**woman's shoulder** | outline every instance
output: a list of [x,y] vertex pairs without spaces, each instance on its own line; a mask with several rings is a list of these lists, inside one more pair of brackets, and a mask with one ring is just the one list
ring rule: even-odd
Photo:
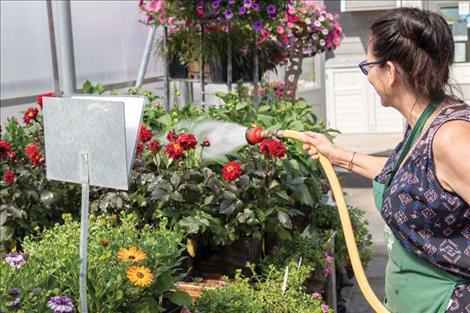
[[463,104],[462,105],[448,108],[449,112],[445,114],[446,118],[438,126],[433,137],[432,144],[432,154],[436,167],[436,173],[439,179],[448,191],[453,191],[460,195],[469,203],[468,191],[470,186],[470,106]]

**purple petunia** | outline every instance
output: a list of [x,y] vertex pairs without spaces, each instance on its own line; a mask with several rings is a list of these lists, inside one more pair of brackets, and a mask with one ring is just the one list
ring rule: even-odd
[[49,299],[47,306],[55,313],[62,313],[73,312],[74,308],[73,303],[71,299],[65,296],[54,296]]
[[228,0],[228,4],[231,5],[232,5],[237,1],[235,0]]
[[257,3],[253,2],[251,6],[251,8],[255,11],[259,11],[260,9],[260,5]]
[[244,0],[243,2],[243,6],[246,8],[251,8],[252,4],[252,0]]
[[232,10],[228,9],[227,8],[224,12],[224,15],[227,20],[229,20],[233,17],[233,13]]
[[11,252],[11,253],[6,254],[4,258],[6,262],[8,262],[12,268],[19,269],[25,262],[24,256],[19,253],[15,252]]
[[260,32],[263,28],[263,24],[262,21],[258,20],[259,21],[255,21],[253,24],[253,28],[254,28],[256,32]]
[[271,4],[267,6],[266,11],[269,16],[272,17],[275,15],[277,10],[275,5]]
[[213,0],[212,3],[212,9],[216,10],[217,9],[219,8],[220,4],[220,0]]
[[247,8],[243,6],[239,8],[239,15],[243,15],[246,14],[247,10]]
[[18,295],[19,295],[20,291],[20,289],[18,288],[11,288],[13,289],[9,289],[7,292],[8,295],[14,297]]
[[21,300],[20,298],[16,298],[10,302],[9,306],[14,309],[19,309],[21,306]]

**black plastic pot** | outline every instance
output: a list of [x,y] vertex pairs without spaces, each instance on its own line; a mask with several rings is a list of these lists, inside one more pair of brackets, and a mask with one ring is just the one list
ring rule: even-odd
[[[218,55],[216,56],[211,56],[208,61],[210,67],[210,71],[211,81],[215,83],[227,83],[227,58],[224,56]],[[238,65],[232,57],[232,82],[236,82],[241,78],[239,69]]]
[[187,78],[188,74],[188,70],[186,66],[181,61],[179,57],[179,55],[174,55],[169,64],[169,74],[170,78]]
[[235,273],[237,269],[244,269],[242,272],[247,275],[251,274],[246,270],[246,263],[248,262],[257,264],[261,260],[262,252],[262,240],[257,238],[249,237],[244,237],[237,240],[230,245],[224,248],[224,274],[230,277],[234,277]]

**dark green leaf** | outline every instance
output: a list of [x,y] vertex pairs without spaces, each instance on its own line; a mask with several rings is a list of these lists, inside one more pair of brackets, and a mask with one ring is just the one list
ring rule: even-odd
[[176,291],[174,292],[173,292],[168,295],[168,299],[174,303],[181,306],[187,306],[191,304],[192,303],[192,299],[190,295],[188,293],[181,291]]

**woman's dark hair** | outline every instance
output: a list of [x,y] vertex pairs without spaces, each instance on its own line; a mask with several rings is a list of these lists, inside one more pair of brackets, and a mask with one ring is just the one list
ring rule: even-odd
[[372,33],[371,41],[373,54],[380,61],[393,61],[399,64],[404,71],[405,80],[418,94],[431,98],[435,98],[443,94],[449,80],[449,69],[453,62],[454,56],[454,43],[451,30],[444,18],[437,14],[429,11],[412,8],[399,8],[390,11],[373,23],[370,29]]

